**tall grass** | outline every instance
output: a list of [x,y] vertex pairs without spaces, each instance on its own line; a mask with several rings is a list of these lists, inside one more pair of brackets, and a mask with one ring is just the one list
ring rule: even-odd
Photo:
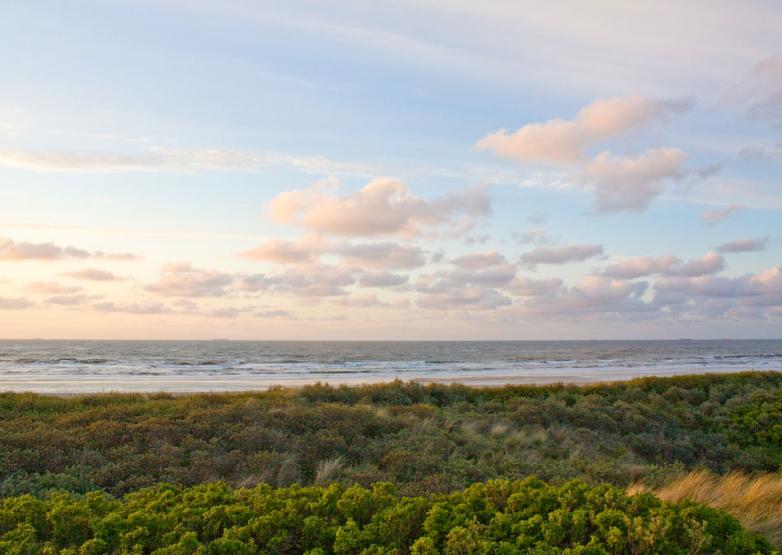
[[334,481],[344,465],[340,456],[333,459],[322,461],[319,463],[314,481],[315,485],[320,486],[324,486]]
[[782,549],[782,473],[774,473],[750,475],[739,472],[732,472],[722,476],[703,470],[698,470],[680,476],[658,489],[651,490],[640,484],[634,484],[627,490],[631,495],[644,491],[650,491],[662,500],[669,502],[677,502],[686,499],[705,504],[732,514],[748,529],[765,537],[776,546]]

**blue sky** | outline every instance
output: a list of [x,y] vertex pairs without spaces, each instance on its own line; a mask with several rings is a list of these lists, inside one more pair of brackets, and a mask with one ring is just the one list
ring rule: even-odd
[[12,337],[403,339],[494,338],[780,337],[782,320],[782,41],[782,10],[772,2],[618,2],[537,4],[512,2],[225,2],[30,2],[7,5],[1,24],[0,99],[0,336]]

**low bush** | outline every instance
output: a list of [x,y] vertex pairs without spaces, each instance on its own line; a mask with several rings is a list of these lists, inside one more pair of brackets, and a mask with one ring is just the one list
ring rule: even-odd
[[57,553],[68,555],[119,553],[148,553],[156,555],[193,554],[297,553],[320,554],[477,554],[482,553],[591,554],[733,554],[772,553],[771,545],[747,531],[732,517],[723,512],[689,502],[669,504],[647,494],[629,496],[621,489],[606,485],[592,487],[576,480],[556,487],[532,478],[519,481],[497,480],[475,484],[457,493],[410,497],[398,496],[393,485],[379,482],[370,489],[358,486],[299,487],[274,488],[267,485],[235,489],[220,481],[187,488],[166,484],[144,489],[117,499],[99,491],[82,494],[51,492],[43,498],[25,495],[0,500],[0,553]]

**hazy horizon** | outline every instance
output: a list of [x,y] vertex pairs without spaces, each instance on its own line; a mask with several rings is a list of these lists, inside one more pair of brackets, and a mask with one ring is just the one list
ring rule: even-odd
[[286,339],[268,339],[258,338],[236,339],[217,337],[198,339],[159,338],[151,339],[144,339],[99,337],[87,338],[53,337],[7,337],[0,338],[0,342],[31,342],[40,341],[65,342],[216,342],[297,343],[399,343],[485,343],[498,342],[513,343],[598,342],[722,342],[728,341],[743,342],[771,342],[782,341],[780,337],[759,338],[755,337],[722,337],[708,338],[686,337],[654,338],[623,338],[619,339],[605,338],[537,339],[481,339],[459,338],[435,339]]

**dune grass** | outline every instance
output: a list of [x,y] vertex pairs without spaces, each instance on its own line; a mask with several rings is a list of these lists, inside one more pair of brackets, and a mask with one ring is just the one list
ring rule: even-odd
[[0,498],[60,489],[80,493],[101,489],[117,496],[162,482],[188,486],[222,479],[234,486],[343,483],[370,486],[379,481],[396,483],[402,494],[412,496],[459,491],[473,483],[498,478],[517,479],[533,475],[557,484],[576,478],[592,484],[607,482],[622,488],[638,481],[655,488],[681,473],[702,467],[721,475],[735,470],[749,473],[776,472],[782,467],[782,373],[748,373],[639,379],[615,384],[528,386],[480,388],[395,382],[357,387],[319,385],[257,392],[173,396],[166,394],[109,394],[59,398],[30,394],[0,393]]
[[666,484],[658,488],[648,488],[641,484],[632,485],[628,490],[631,495],[642,492],[650,492],[664,501],[674,503],[684,500],[691,500],[729,513],[739,520],[748,530],[762,535],[782,550],[782,473],[747,474],[740,472],[731,472],[721,476],[705,470],[697,470],[679,476]]

